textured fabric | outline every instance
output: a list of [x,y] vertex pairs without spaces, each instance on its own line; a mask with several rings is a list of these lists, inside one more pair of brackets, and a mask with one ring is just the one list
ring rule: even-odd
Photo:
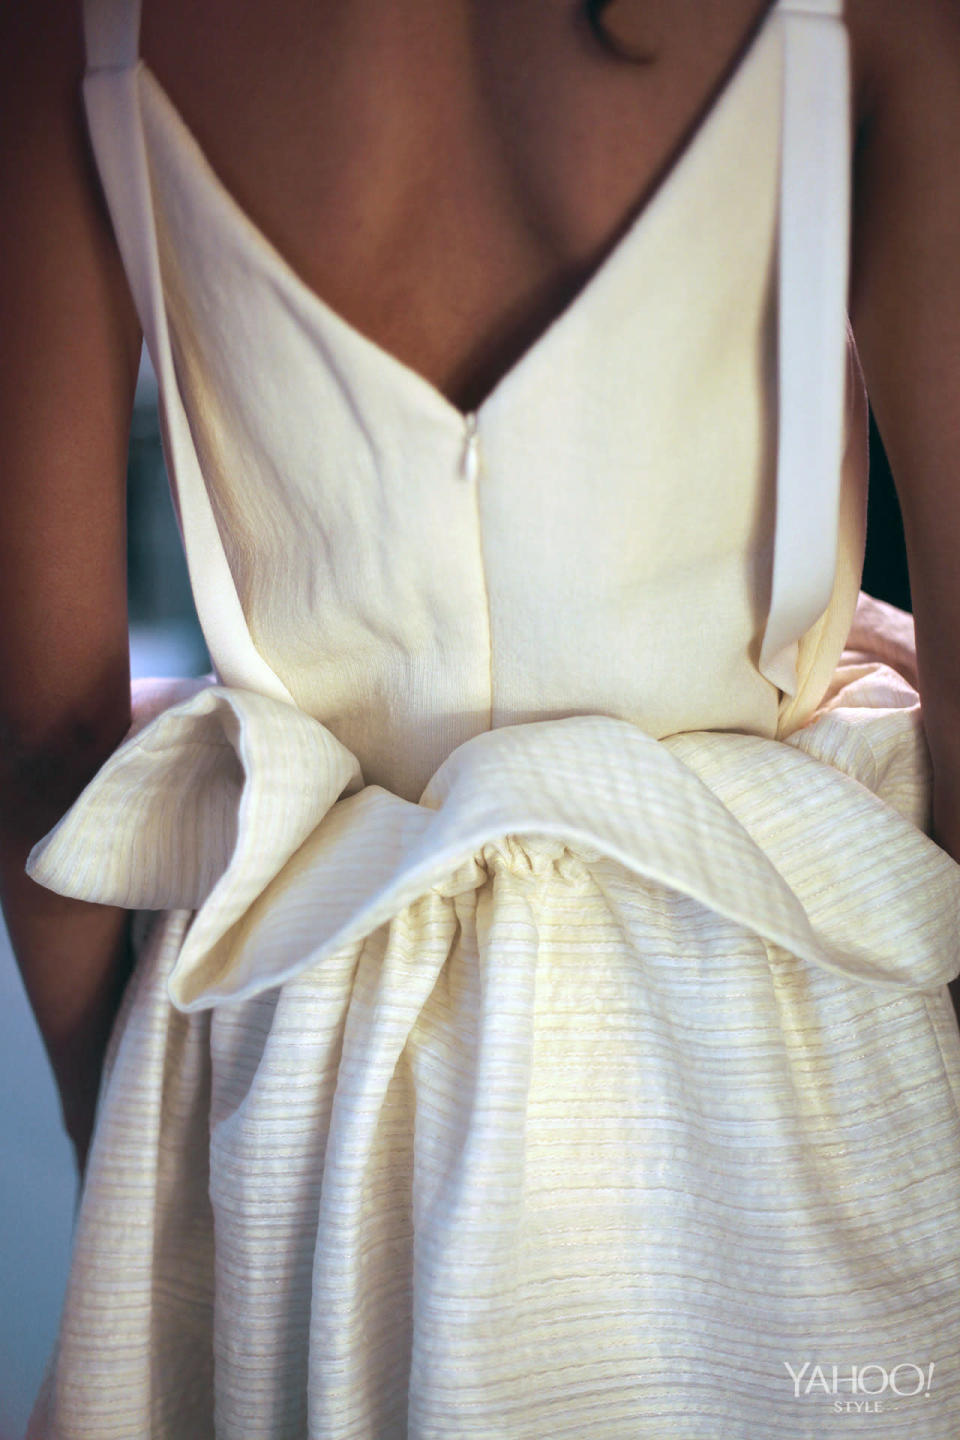
[[[669,176],[585,288],[470,417],[340,318],[301,282],[223,188],[149,69],[97,72],[88,81],[88,107],[112,183],[105,187],[141,286],[149,292],[143,250],[156,247],[165,307],[149,328],[170,338],[157,344],[169,450],[201,617],[221,677],[290,701],[326,724],[358,758],[365,778],[414,801],[450,750],[485,729],[576,712],[624,717],[656,737],[684,730],[731,729],[781,737],[810,716],[836,662],[856,604],[865,529],[866,411],[851,347],[840,514],[812,509],[835,552],[835,582],[824,617],[798,638],[797,694],[786,696],[761,671],[759,655],[771,594],[777,475],[777,234],[784,36],[774,12]],[[143,237],[124,207],[133,185],[130,137],[140,127],[148,160],[157,232]],[[247,642],[222,639],[241,609]],[[555,589],[560,574],[569,624],[558,623]],[[805,529],[797,549],[820,569]],[[806,472],[790,466],[812,512]],[[576,635],[616,637],[615,642],[577,644]],[[819,194],[805,206],[815,223],[824,202]]]
[[[469,417],[308,292],[221,186],[158,85],[142,64],[91,76],[86,92],[97,159],[115,218],[139,172],[128,106],[141,126],[156,233],[124,263],[157,269],[172,364],[160,367],[166,442],[189,556],[216,535],[218,561],[193,570],[200,605],[232,659],[213,679],[138,687],[132,734],[31,858],[30,873],[55,891],[137,910],[138,961],[109,1044],[60,1333],[29,1432],[55,1440],[490,1440],[748,1440],[876,1434],[954,1440],[960,1404],[960,1039],[945,984],[960,970],[960,869],[927,838],[929,779],[908,617],[857,595],[863,547],[864,397],[850,343],[833,596],[820,617],[796,639],[797,694],[782,693],[760,668],[776,513],[776,258],[784,33],[774,12],[664,185],[584,291]],[[835,23],[836,5],[809,5],[795,24]]]
[[684,734],[659,743],[623,721],[585,716],[487,732],[452,753],[418,806],[357,780],[351,756],[321,725],[274,701],[210,686],[172,707],[133,737],[47,842],[38,864],[47,884],[104,901],[175,909],[153,919],[111,1046],[60,1339],[56,1434],[75,1436],[632,1436],[832,1436],[880,1423],[832,1413],[822,1394],[796,1399],[787,1367],[935,1364],[932,1397],[895,1403],[881,1433],[954,1435],[960,1326],[960,1043],[944,983],[957,971],[958,868],[920,832],[928,779],[915,690],[877,660],[841,665],[816,720],[783,743],[748,735]]

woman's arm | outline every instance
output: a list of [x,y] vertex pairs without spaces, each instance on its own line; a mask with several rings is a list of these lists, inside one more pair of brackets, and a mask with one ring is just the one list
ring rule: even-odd
[[851,310],[870,398],[890,461],[902,509],[916,628],[918,668],[925,728],[934,764],[934,838],[960,862],[960,0],[847,0],[858,94],[859,130],[857,151]]
[[65,1120],[83,1164],[105,1045],[127,973],[127,912],[63,899],[32,883],[22,871],[29,848],[61,815],[118,742],[129,724],[129,673],[125,573],[125,482],[127,441],[140,345],[140,331],[89,158],[80,100],[83,52],[78,0],[34,0],[0,10],[0,213],[4,214],[0,280],[0,897],[23,977],[60,1089]]

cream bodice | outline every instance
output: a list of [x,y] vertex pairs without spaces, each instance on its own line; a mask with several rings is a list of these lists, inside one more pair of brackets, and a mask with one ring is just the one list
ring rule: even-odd
[[[365,779],[414,801],[444,758],[481,730],[581,713],[627,719],[655,738],[698,729],[785,735],[811,713],[838,658],[855,607],[863,551],[866,454],[863,393],[848,340],[845,456],[818,499],[816,444],[810,438],[832,424],[812,395],[781,410],[785,311],[824,313],[813,252],[785,274],[780,234],[829,225],[829,204],[790,181],[785,143],[787,64],[797,65],[812,7],[775,6],[727,85],[662,184],[592,279],[472,415],[462,415],[430,384],[343,320],[302,282],[227,192],[146,65],[111,71],[92,69],[86,85],[96,144],[98,112],[128,102],[139,116],[156,247],[153,291],[168,450],[200,615],[220,677],[286,699],[328,727],[359,759]],[[833,305],[819,369],[842,366],[842,310]],[[771,649],[774,565],[780,566],[779,643]],[[817,345],[794,326],[785,338],[791,350]],[[843,38],[842,26],[821,16],[814,29]],[[98,147],[110,195],[108,143]],[[794,366],[792,391],[811,380]]]

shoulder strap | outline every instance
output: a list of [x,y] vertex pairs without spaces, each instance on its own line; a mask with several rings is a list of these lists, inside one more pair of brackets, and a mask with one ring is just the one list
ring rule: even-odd
[[179,521],[197,613],[216,672],[225,683],[293,703],[289,692],[253,645],[219,533],[178,386],[167,323],[149,171],[140,110],[138,43],[140,0],[85,0],[84,17],[88,64],[83,83],[83,96],[91,142],[120,252],[158,382],[164,448],[176,513]]
[[844,0],[779,0],[778,8],[780,13],[805,14],[816,17],[827,17],[842,20],[844,11]]
[[834,20],[843,20],[843,0],[780,0],[779,6],[780,14],[813,14],[813,16],[827,16]]
[[134,65],[138,59],[141,0],[84,0],[83,17],[86,50],[87,70],[116,69]]
[[788,695],[796,694],[798,641],[828,606],[835,579],[839,500],[844,438],[847,325],[846,311],[850,198],[850,89],[848,42],[843,20],[843,0],[778,0],[783,42],[783,85],[779,235],[778,371],[779,375],[776,511],[771,601],[758,664],[762,673]]

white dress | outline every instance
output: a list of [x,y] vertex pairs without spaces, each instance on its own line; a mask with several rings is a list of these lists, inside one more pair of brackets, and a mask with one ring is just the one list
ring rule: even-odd
[[197,602],[217,679],[142,687],[132,734],[31,858],[31,874],[56,891],[137,909],[138,961],[110,1041],[59,1337],[29,1431],[56,1440],[492,1440],[835,1440],[855,1434],[955,1440],[960,1406],[960,1039],[946,986],[959,969],[960,869],[926,837],[930,771],[909,664],[885,665],[863,636],[844,652],[856,609],[864,540],[865,400],[844,316],[849,168],[847,40],[837,0],[779,0],[652,200],[573,302],[469,416],[344,321],[303,284],[227,193],[138,53],[136,4],[89,0],[86,105],[97,162],[160,384],[166,449]]

